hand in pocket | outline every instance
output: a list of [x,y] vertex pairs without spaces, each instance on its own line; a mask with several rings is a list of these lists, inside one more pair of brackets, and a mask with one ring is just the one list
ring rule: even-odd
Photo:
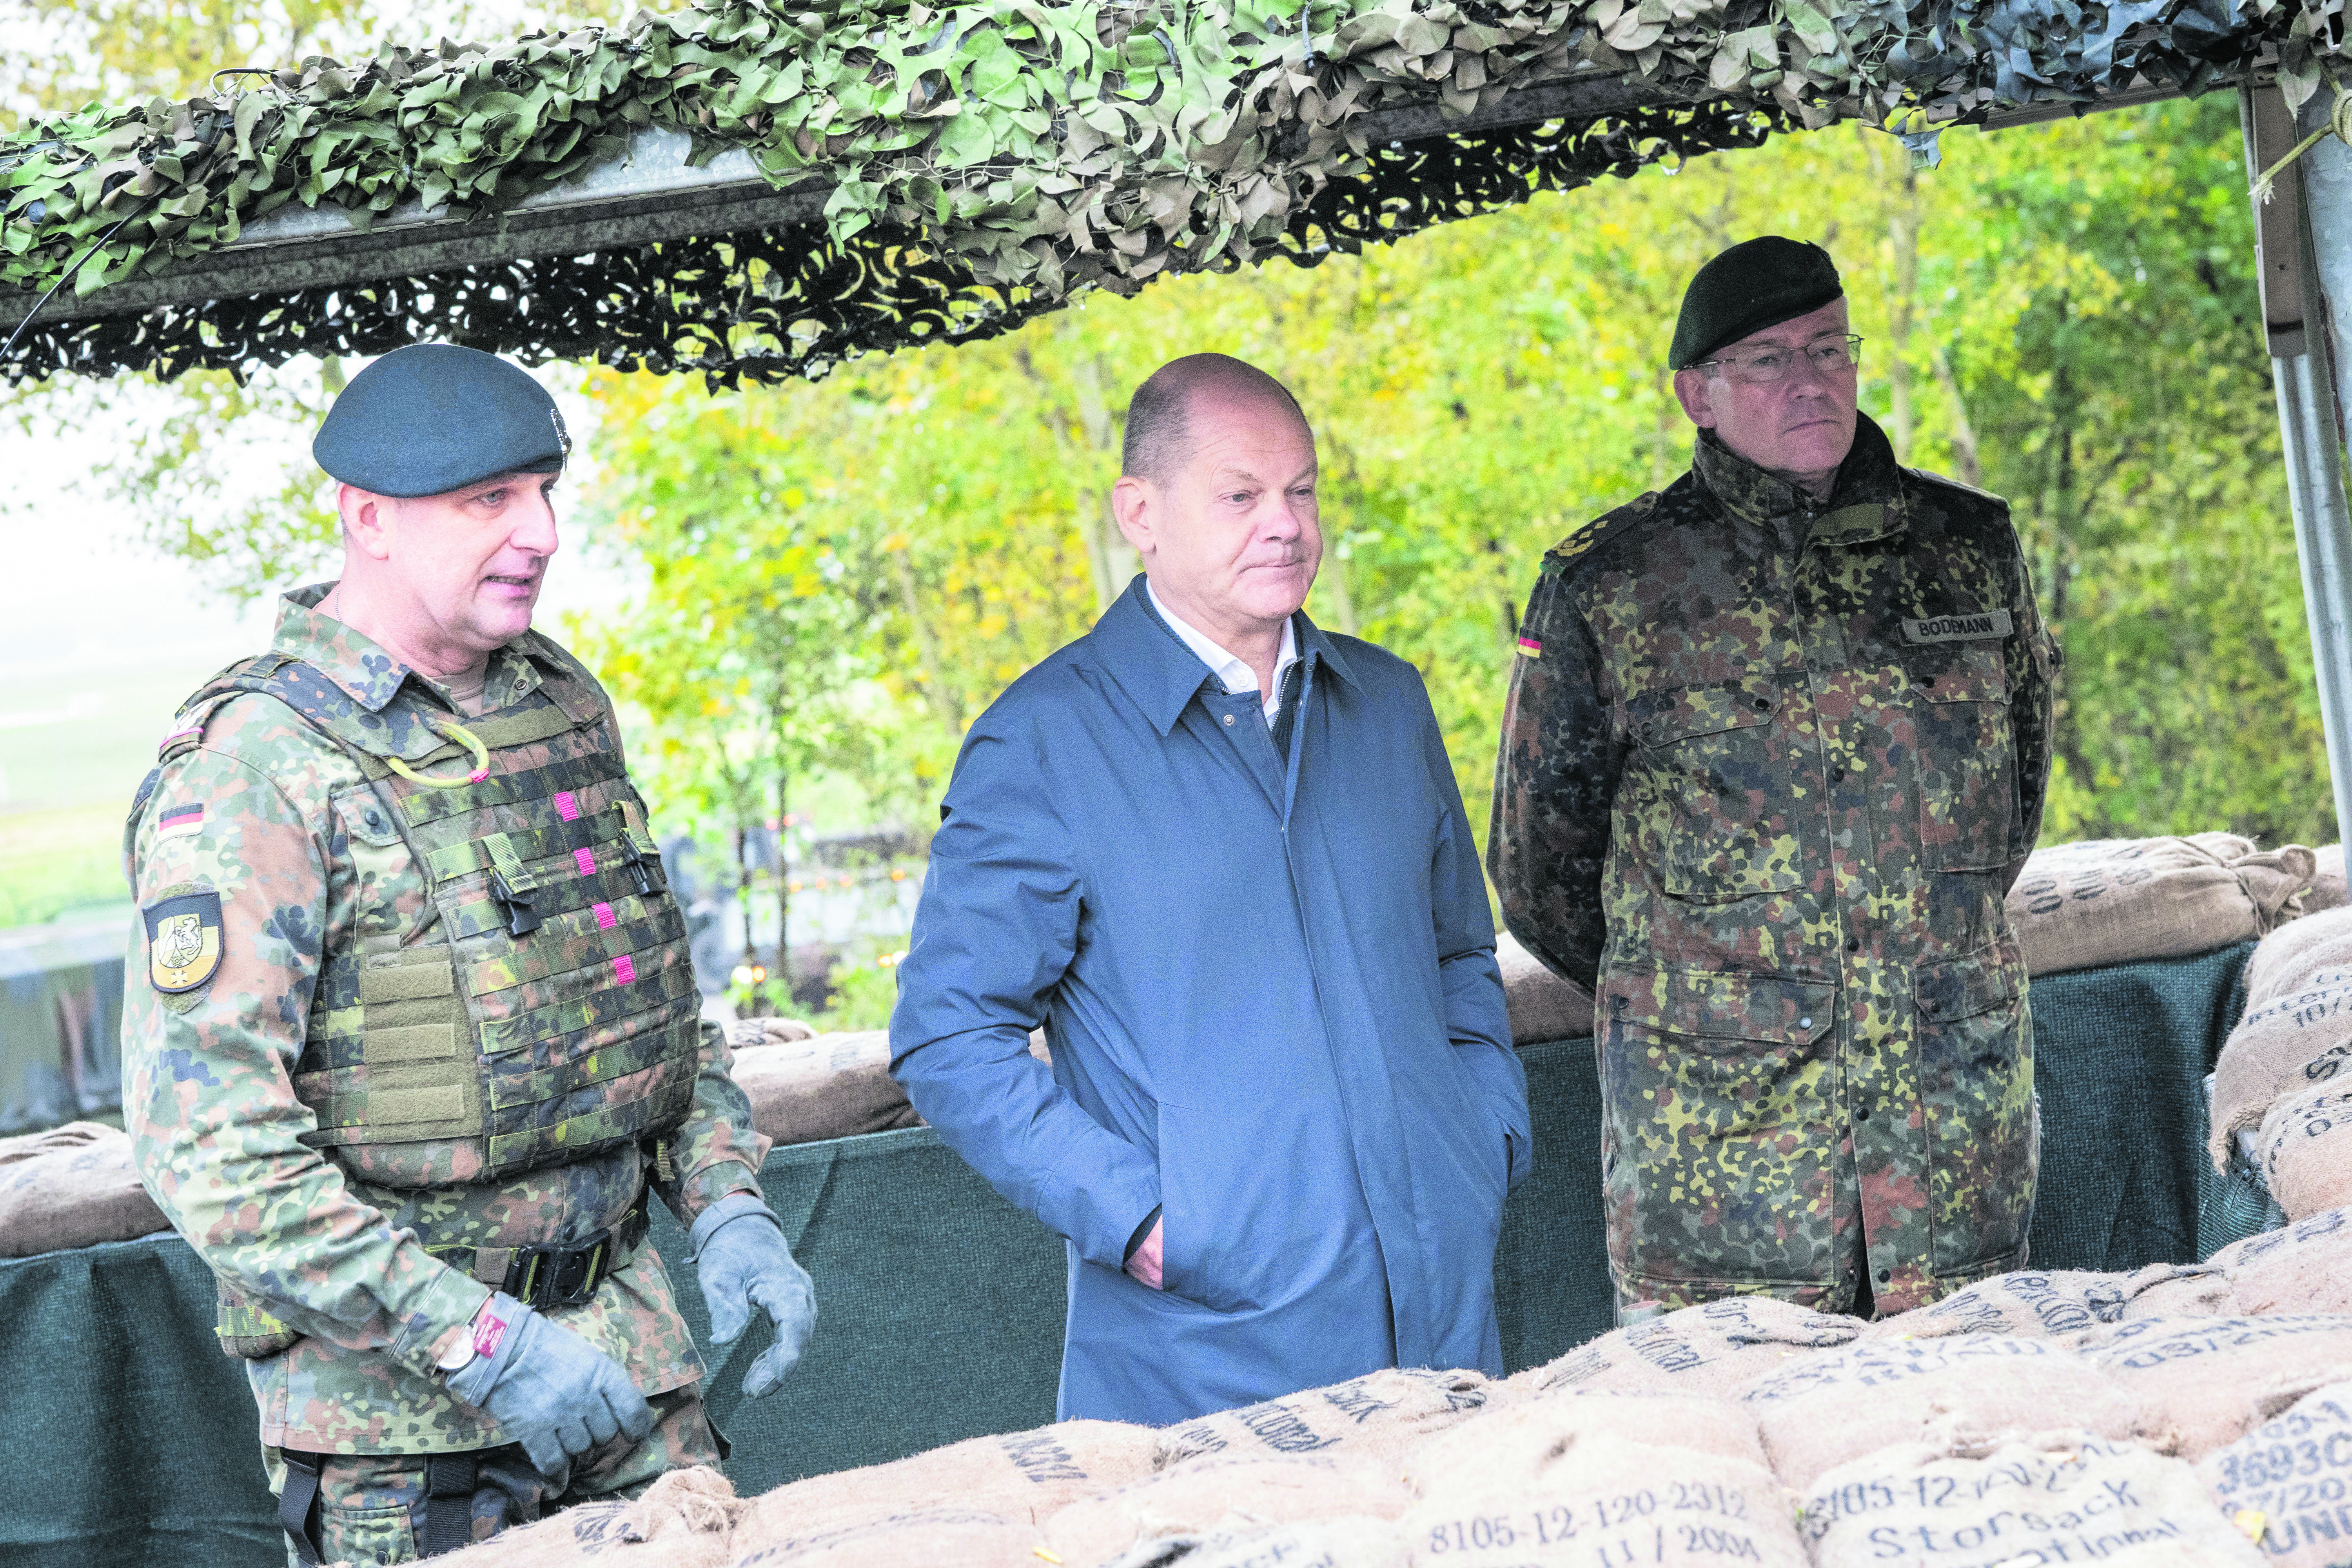
[[1155,1221],[1150,1233],[1125,1263],[1125,1272],[1155,1291],[1162,1289],[1162,1237],[1164,1220]]

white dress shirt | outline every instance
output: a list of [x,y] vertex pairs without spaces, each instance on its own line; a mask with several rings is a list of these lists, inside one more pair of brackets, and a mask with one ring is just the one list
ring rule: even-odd
[[[1221,681],[1229,695],[1260,691],[1259,683],[1253,668],[1178,616],[1160,599],[1147,578],[1147,589],[1152,606],[1169,626]],[[1289,667],[1299,660],[1293,623],[1286,616],[1272,686],[1261,698],[1265,717],[1270,725],[1279,711],[1281,688]]]

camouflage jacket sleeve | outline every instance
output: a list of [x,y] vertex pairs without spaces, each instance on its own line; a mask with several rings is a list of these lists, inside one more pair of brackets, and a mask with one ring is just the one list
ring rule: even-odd
[[[166,763],[133,831],[134,893],[143,911],[192,895],[199,911],[218,897],[216,963],[204,984],[173,996],[158,991],[147,919],[135,922],[128,956],[124,1020],[124,1114],[141,1178],[174,1227],[220,1278],[267,1303],[294,1329],[352,1349],[379,1350],[410,1371],[426,1376],[488,1297],[488,1289],[427,1254],[413,1236],[348,1189],[340,1168],[301,1141],[317,1124],[292,1088],[331,912],[329,793],[297,747],[253,746],[258,724],[222,714],[213,723],[232,732]],[[173,979],[182,983],[203,967],[199,958]]]
[[2015,602],[2018,634],[2008,640],[2005,651],[2023,853],[2007,867],[2001,882],[2004,891],[2014,884],[2039,837],[2052,766],[2054,694],[2063,666],[2063,651],[2040,616],[2033,588],[2021,545],[2017,553]]
[[1601,881],[1610,846],[1612,810],[1623,762],[1602,686],[1603,666],[1600,650],[1561,574],[1548,566],[1530,597],[1505,711],[1488,844],[1488,868],[1507,928],[1531,953],[1559,975],[1591,990],[1597,981],[1606,933]]
[[731,1078],[732,1054],[722,1027],[706,1019],[701,1026],[699,1065],[693,1108],[685,1125],[667,1140],[656,1172],[655,1189],[684,1225],[690,1226],[707,1207],[736,1191],[761,1194],[755,1174],[772,1142],[753,1129],[748,1097]]

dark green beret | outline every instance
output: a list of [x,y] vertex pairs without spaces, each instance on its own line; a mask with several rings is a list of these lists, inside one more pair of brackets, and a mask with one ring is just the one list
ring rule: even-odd
[[313,458],[331,477],[379,495],[409,498],[444,494],[508,472],[560,472],[570,444],[555,401],[528,373],[491,354],[457,345],[435,343],[405,346],[376,359],[353,378],[338,397],[313,440]]
[[1733,246],[1708,261],[1692,279],[1682,303],[1671,350],[1670,367],[1679,371],[1751,334],[1818,310],[1843,293],[1838,272],[1826,249],[1811,243],[1767,235]]

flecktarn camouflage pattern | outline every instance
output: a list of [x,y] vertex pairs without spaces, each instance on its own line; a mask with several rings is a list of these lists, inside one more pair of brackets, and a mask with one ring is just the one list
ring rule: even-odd
[[1832,497],[1819,503],[1701,437],[1692,472],[1575,533],[1548,554],[1526,612],[1498,764],[1489,862],[1509,928],[1549,967],[1597,990],[1611,1262],[1622,1305],[1677,1308],[1733,1292],[1763,1292],[1835,1310],[1855,1302],[1864,1269],[1880,1311],[1902,1311],[2022,1261],[2039,1149],[2025,973],[2002,900],[2037,837],[2046,780],[2055,646],[2043,628],[2004,501],[1895,464],[1885,436],[1864,417]]
[[[506,1440],[486,1415],[445,1393],[433,1364],[464,1331],[512,1247],[572,1242],[622,1222],[650,1184],[687,1222],[730,1192],[755,1192],[761,1147],[720,1031],[699,1025],[682,928],[593,679],[552,643],[529,633],[491,656],[482,718],[461,722],[448,697],[364,637],[314,612],[323,588],[289,595],[271,653],[232,668],[184,709],[128,828],[131,878],[143,910],[211,900],[218,959],[208,979],[175,992],[151,984],[150,915],[135,928],[125,1016],[126,1118],[143,1179],[172,1222],[223,1281],[223,1337],[248,1361],[265,1444],[327,1454],[425,1454],[489,1447]],[[648,1396],[690,1386],[703,1371],[657,1254],[642,1246],[583,1303],[546,1310],[619,1361]],[[190,941],[175,915],[154,927],[178,957]],[[481,741],[488,766],[480,768],[458,731]]]

